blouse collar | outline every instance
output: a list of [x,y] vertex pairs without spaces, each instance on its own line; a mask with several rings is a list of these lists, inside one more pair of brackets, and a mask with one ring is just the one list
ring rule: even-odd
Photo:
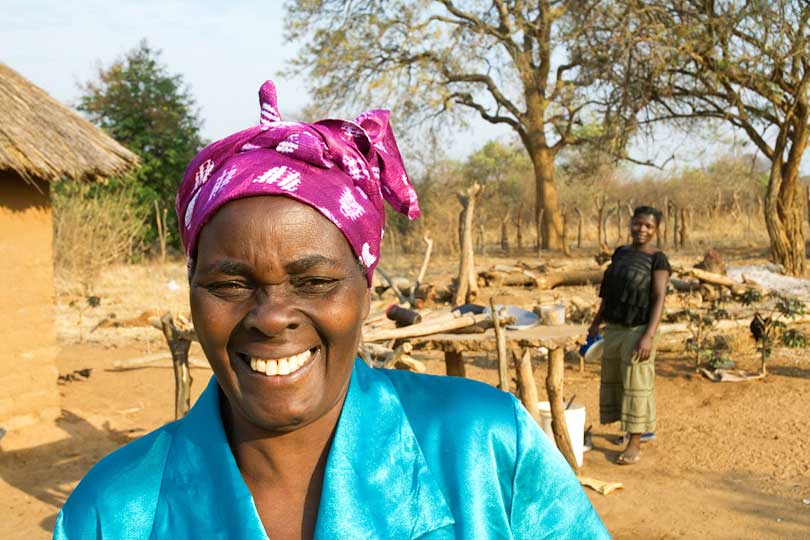
[[[425,459],[396,391],[388,378],[356,359],[349,387],[327,461],[315,533],[315,539],[346,538],[361,539],[372,538],[413,539],[452,525],[454,520],[447,502]],[[170,511],[171,523],[188,523],[188,537],[218,537],[248,539],[267,539],[252,497],[241,475],[227,440],[220,415],[218,383],[213,375],[208,386],[185,418],[179,422],[177,437],[164,476],[161,498]],[[169,526],[168,522],[156,519],[156,527]]]

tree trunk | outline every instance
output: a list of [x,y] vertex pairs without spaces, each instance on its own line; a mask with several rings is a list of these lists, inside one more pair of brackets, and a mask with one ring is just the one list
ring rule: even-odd
[[[790,275],[803,275],[805,267],[805,245],[802,225],[803,221],[802,210],[802,195],[798,180],[798,167],[789,167],[780,160],[775,160],[771,170],[765,202],[765,219],[770,240],[773,261],[784,266],[786,273]],[[782,172],[788,172],[789,176],[784,176]]]
[[617,245],[622,245],[624,236],[623,233],[622,210],[622,206],[621,202],[617,202],[616,210],[616,214],[617,218],[616,217],[617,233]]
[[577,248],[581,248],[582,237],[583,221],[583,214],[579,207],[575,207],[574,210],[576,212],[578,220],[577,227]]
[[562,248],[562,221],[558,207],[558,197],[554,174],[554,152],[549,148],[540,147],[529,152],[533,163],[535,175],[535,197],[538,237],[542,238],[542,249],[558,250]]
[[681,207],[680,212],[680,228],[679,235],[680,247],[684,248],[688,240],[687,223],[687,212],[685,207]]
[[659,227],[660,234],[659,237],[659,243],[660,247],[665,248],[667,247],[667,233],[669,225],[669,201],[668,197],[664,197],[663,209],[663,218],[661,223],[661,227]]
[[511,212],[512,211],[507,209],[506,214],[501,221],[501,249],[504,253],[504,255],[509,255],[509,229],[508,225]]
[[604,212],[606,204],[606,196],[602,194],[601,198],[599,197],[596,198],[597,216],[597,245],[600,249],[603,244],[603,226]]

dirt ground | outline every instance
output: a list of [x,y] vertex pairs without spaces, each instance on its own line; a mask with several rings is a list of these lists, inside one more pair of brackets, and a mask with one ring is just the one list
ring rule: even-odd
[[[598,364],[588,364],[583,374],[574,362],[566,366],[565,395],[587,406],[587,424],[593,424],[593,450],[585,454],[583,474],[607,481],[623,483],[625,487],[606,496],[586,491],[614,538],[633,540],[691,538],[781,540],[810,538],[810,404],[810,350],[777,348],[769,364],[768,378],[744,383],[712,383],[697,375],[691,360],[680,353],[661,353],[657,361],[656,395],[659,425],[656,441],[644,444],[641,463],[626,468],[613,464],[621,446],[615,443],[619,425],[598,425]],[[54,424],[32,426],[6,434],[0,444],[0,538],[11,540],[49,538],[58,509],[89,467],[109,452],[173,419],[173,374],[167,359],[139,369],[115,369],[113,363],[166,351],[159,331],[146,327],[107,327],[91,331],[101,320],[125,320],[154,309],[187,310],[183,264],[161,266],[117,267],[104,274],[98,286],[101,305],[90,309],[63,284],[58,288],[57,325],[62,351],[56,363],[61,375],[91,367],[91,376],[60,385],[63,413]],[[494,356],[466,355],[468,376],[491,384],[498,382]],[[743,368],[757,368],[753,345],[743,343],[733,357]],[[194,400],[212,373],[206,368],[192,368]],[[539,299],[520,289],[497,291],[500,299],[515,298],[528,305]],[[430,373],[444,374],[444,365],[437,353],[416,354],[426,362]],[[535,375],[543,399],[546,362],[539,355],[535,360]],[[555,293],[594,299],[593,287]],[[434,272],[451,272],[451,263],[435,265]],[[190,357],[204,360],[195,343]],[[404,260],[402,268],[418,267]]]

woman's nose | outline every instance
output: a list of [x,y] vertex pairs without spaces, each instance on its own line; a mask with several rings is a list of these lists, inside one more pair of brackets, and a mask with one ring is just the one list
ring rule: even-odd
[[290,298],[280,289],[273,287],[263,287],[254,296],[254,302],[244,321],[246,328],[260,332],[268,336],[275,336],[289,330],[294,330],[300,326],[302,314],[294,306]]

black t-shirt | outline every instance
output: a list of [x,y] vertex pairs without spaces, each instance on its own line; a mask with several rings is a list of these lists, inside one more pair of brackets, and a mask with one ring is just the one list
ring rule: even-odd
[[600,288],[599,296],[604,299],[604,321],[629,326],[646,325],[649,321],[650,303],[652,287],[652,274],[657,270],[665,270],[671,274],[671,267],[667,257],[662,251],[647,253],[635,249],[630,246],[621,246],[613,253],[610,264],[606,270]]

